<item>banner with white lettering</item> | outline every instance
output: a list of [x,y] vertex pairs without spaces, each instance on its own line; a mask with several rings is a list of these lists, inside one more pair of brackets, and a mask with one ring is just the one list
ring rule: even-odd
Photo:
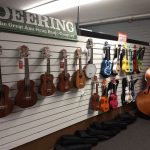
[[0,31],[6,31],[18,33],[22,34],[26,34],[40,36],[53,38],[69,40],[77,40],[77,37],[76,26],[73,22],[59,19],[47,16],[42,16],[35,14],[29,13],[21,10],[17,10],[6,7],[4,7],[0,6]]

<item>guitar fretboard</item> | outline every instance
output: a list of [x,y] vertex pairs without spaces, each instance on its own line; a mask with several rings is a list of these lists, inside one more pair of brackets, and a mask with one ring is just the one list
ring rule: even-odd
[[25,62],[25,86],[29,86],[29,82],[30,84],[29,79],[29,67],[28,58],[24,58]]
[[50,58],[47,58],[47,73],[50,74]]

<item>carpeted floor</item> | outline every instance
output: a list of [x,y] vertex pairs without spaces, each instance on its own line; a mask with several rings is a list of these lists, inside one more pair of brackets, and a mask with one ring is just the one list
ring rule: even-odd
[[114,137],[109,140],[101,142],[98,142],[100,143],[91,150],[150,150],[150,120],[146,120],[144,119],[138,118],[137,121],[130,125],[128,125],[127,129],[122,131]]

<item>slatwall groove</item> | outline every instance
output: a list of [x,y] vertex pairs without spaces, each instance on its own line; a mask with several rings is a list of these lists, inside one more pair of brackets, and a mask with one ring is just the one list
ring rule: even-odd
[[[49,134],[59,130],[68,126],[96,115],[102,113],[102,112],[93,111],[89,109],[90,102],[91,92],[95,92],[95,85],[93,91],[91,91],[92,84],[91,80],[87,80],[85,88],[80,90],[73,88],[69,92],[63,93],[57,91],[54,95],[45,97],[38,94],[38,99],[37,104],[31,107],[24,109],[15,106],[13,112],[9,116],[0,119],[0,149],[4,150],[13,148]],[[19,51],[19,46],[26,44],[29,48],[29,61],[30,77],[35,83],[35,91],[37,92],[40,81],[39,76],[46,71],[46,59],[42,58],[41,51],[43,47],[48,46],[51,51],[51,72],[54,76],[54,83],[56,86],[57,82],[59,73],[61,72],[59,67],[60,57],[60,50],[64,48],[67,50],[68,55],[68,70],[70,74],[71,78],[75,70],[79,68],[77,60],[77,66],[73,65],[75,56],[74,57],[74,52],[79,46],[82,50],[86,49],[86,42],[89,37],[78,37],[78,42],[72,41],[68,41],[52,39],[48,39],[39,37],[35,37],[24,35],[13,34],[7,33],[0,33],[0,45],[2,46],[3,54],[1,58],[2,64],[2,74],[3,82],[10,87],[10,96],[13,101],[17,92],[17,81],[24,78],[24,70],[18,69]],[[103,48],[105,41],[108,41],[111,46],[111,59],[113,59],[113,55],[116,41],[107,40],[103,39],[99,39],[93,38],[94,43],[93,45],[94,55],[93,53],[94,60],[94,64],[96,64],[97,70],[96,74],[100,80],[100,85],[102,82],[102,78],[100,74],[102,58]],[[149,64],[149,60],[148,57],[149,53],[148,51],[149,47],[146,47],[146,50],[143,62],[143,66],[142,70],[140,74],[133,74],[133,78],[134,77],[139,79],[135,86],[136,93],[140,92],[142,81],[143,75]],[[127,76],[123,74],[119,77],[118,75],[119,83],[117,91],[119,107],[121,106],[122,78]],[[87,57],[84,53],[82,56],[82,66],[85,66],[87,62]],[[101,96],[101,85],[99,87],[99,93]],[[86,93],[81,97],[82,90]],[[134,44],[132,44],[131,47],[132,49]],[[138,48],[141,45],[137,45]]]

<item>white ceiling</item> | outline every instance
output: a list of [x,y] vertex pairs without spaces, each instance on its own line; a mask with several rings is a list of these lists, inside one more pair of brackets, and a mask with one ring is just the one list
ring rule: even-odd
[[[93,4],[81,6],[80,9],[80,22],[88,22],[95,21],[99,20],[119,17],[124,16],[128,16],[141,14],[150,13],[150,0],[103,0],[101,1]],[[0,5],[3,6],[11,7],[12,8],[24,10],[53,0],[0,0]],[[76,22],[77,18],[77,8],[71,8],[71,9],[56,13],[50,15],[50,16],[72,21]]]

